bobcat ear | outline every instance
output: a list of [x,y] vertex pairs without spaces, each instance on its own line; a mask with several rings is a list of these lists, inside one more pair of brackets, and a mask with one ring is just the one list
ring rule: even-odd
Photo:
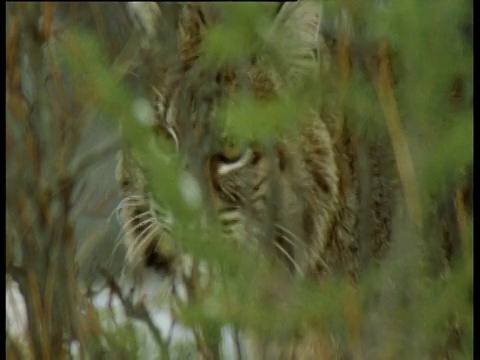
[[184,4],[180,17],[179,26],[179,41],[183,59],[187,61],[193,57],[198,56],[199,46],[205,34],[206,28],[214,22],[217,14],[216,9],[213,5],[207,3],[193,2],[188,2]]
[[150,40],[154,38],[158,30],[159,25],[161,22],[162,13],[157,3],[153,2],[128,2],[127,7],[128,13],[133,21],[135,26],[143,32],[146,36],[147,40]]
[[309,0],[302,0],[295,2],[285,2],[277,15],[267,39],[278,50],[277,53],[281,55],[288,70],[290,76],[299,73],[308,73],[316,64],[316,57],[315,52],[318,52],[319,42],[319,32],[322,16],[322,5],[319,1]]
[[179,25],[180,39],[181,41],[185,41],[189,39],[197,38],[201,38],[205,30],[206,25],[204,16],[203,15],[203,6],[198,3],[193,3],[189,2],[184,5],[180,17]]

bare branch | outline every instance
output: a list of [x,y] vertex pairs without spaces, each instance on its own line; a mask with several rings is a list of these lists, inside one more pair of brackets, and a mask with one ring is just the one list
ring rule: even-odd
[[127,316],[141,321],[145,323],[151,332],[155,340],[162,352],[162,359],[169,359],[168,342],[163,340],[160,331],[154,323],[148,311],[143,302],[133,304],[131,297],[125,297],[122,293],[120,286],[116,282],[112,275],[104,269],[100,269],[100,273],[105,279],[110,290],[118,297],[124,308]]

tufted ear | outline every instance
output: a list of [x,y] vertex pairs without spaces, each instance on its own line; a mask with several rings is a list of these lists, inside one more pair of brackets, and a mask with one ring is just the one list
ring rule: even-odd
[[276,49],[276,53],[283,59],[284,66],[286,66],[286,76],[290,77],[299,74],[308,74],[317,64],[315,52],[318,51],[319,43],[319,32],[322,16],[322,6],[320,1],[308,0],[302,0],[295,2],[285,2],[277,15],[273,25],[268,34],[266,41]]
[[142,31],[148,40],[153,39],[156,35],[159,25],[161,22],[162,13],[157,3],[153,2],[128,2],[127,7],[128,13],[134,23],[135,27]]
[[184,4],[180,17],[179,24],[179,43],[183,61],[187,62],[194,59],[198,56],[200,44],[205,34],[206,29],[214,22],[218,14],[216,7],[208,4],[209,3],[193,2],[188,2]]

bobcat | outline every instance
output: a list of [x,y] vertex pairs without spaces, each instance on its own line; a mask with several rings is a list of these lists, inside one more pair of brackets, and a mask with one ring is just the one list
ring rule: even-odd
[[[216,108],[224,99],[232,98],[240,90],[248,89],[258,99],[270,100],[284,97],[284,88],[290,83],[311,75],[319,63],[322,40],[319,36],[322,14],[321,7],[314,2],[302,1],[284,4],[278,12],[270,30],[265,35],[265,42],[281,42],[283,70],[266,66],[255,56],[236,68],[205,66],[200,61],[202,39],[206,30],[221,17],[214,4],[186,3],[179,18],[178,39],[180,62],[166,71],[160,84],[153,84],[158,90],[156,101],[157,116],[154,128],[158,134],[172,140],[185,161],[186,169],[198,182],[205,198],[224,226],[225,236],[246,245],[253,244],[286,266],[291,273],[316,278],[343,271],[355,279],[364,260],[381,255],[388,246],[395,189],[390,171],[392,167],[389,147],[367,143],[347,128],[340,112],[311,107],[299,120],[299,131],[283,133],[271,144],[253,143],[232,145],[214,120]],[[167,211],[153,201],[140,166],[126,152],[119,155],[117,176],[124,198],[120,207],[130,264],[150,266],[173,272],[184,259],[175,247],[169,230],[173,220]],[[299,358],[316,357],[306,353]]]

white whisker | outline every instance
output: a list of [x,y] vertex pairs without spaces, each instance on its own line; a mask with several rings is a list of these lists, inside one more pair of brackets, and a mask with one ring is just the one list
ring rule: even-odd
[[150,223],[146,228],[142,230],[140,234],[134,237],[132,242],[131,240],[130,244],[129,249],[133,249],[139,247],[143,242],[142,235],[145,233],[149,233],[149,236],[151,236],[153,229],[153,234],[157,229],[158,231],[157,225],[154,223]]
[[297,244],[287,236],[284,234],[280,234],[281,239],[285,240],[288,244],[292,245],[295,249],[297,248],[298,244]]
[[274,242],[274,244],[287,258],[292,264],[295,268],[298,273],[303,276],[304,275],[302,270],[301,269],[289,253],[281,246],[276,242]]
[[120,202],[112,212],[108,220],[109,222],[115,213],[117,221],[120,225],[121,221],[119,219],[119,213],[121,210],[130,206],[143,206],[147,205],[146,199],[144,197],[138,196],[130,196],[121,200]]
[[[149,224],[147,227],[147,228],[155,224],[156,224],[153,219],[149,218],[150,219],[145,220],[140,223],[129,229],[127,229],[126,234],[127,235],[131,236],[132,234],[133,233],[147,224]],[[143,229],[142,232],[144,231]]]
[[[111,262],[119,247],[122,243],[122,241],[120,241],[124,236],[128,234],[127,229],[128,231],[128,224],[134,220],[136,218],[137,218],[148,215],[148,214],[149,213],[145,212],[136,216],[123,225],[118,235],[115,240],[116,245],[112,251],[112,252],[107,260],[107,263],[111,263]],[[138,225],[142,225],[145,223],[142,223]],[[135,229],[136,228],[132,229],[135,230]]]
[[108,219],[108,222],[110,222],[114,214],[118,217],[117,213],[118,214],[119,209],[123,208],[128,200],[127,198],[123,198],[119,203],[113,210]]
[[[129,258],[136,258],[138,254],[140,254],[144,252],[148,247],[151,243],[150,241],[153,236],[157,233],[158,229],[158,227],[154,224],[153,224],[143,231],[142,232],[135,240],[136,240],[134,245],[128,249],[130,250],[128,253]],[[142,235],[147,229],[147,235],[142,237]]]
[[[122,229],[125,229],[129,227],[131,223],[135,221],[135,220],[139,220],[143,218],[148,217],[143,221],[152,220],[153,222],[151,215],[148,210],[146,211],[141,213],[131,218],[126,222],[122,224]],[[142,224],[143,222],[139,223]]]
[[149,242],[150,239],[156,234],[157,234],[158,228],[155,224],[151,224],[148,228],[144,229],[144,231],[135,238],[134,244],[134,248],[146,249],[150,243]]
[[[285,233],[286,234],[281,234],[283,239],[284,239],[296,248],[297,248],[298,244],[301,244],[302,242],[299,237],[292,232],[290,230],[279,224],[275,224],[275,228],[276,227]],[[283,236],[286,235],[288,235],[292,237],[295,241],[294,241],[287,236]]]

